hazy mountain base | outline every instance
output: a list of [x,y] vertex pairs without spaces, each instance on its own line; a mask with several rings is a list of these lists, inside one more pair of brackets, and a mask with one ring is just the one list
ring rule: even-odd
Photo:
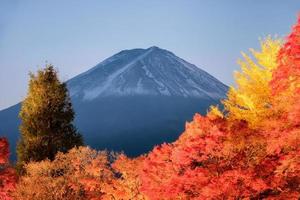
[[133,97],[111,97],[98,99],[85,105],[79,104],[74,104],[75,109],[78,114],[75,121],[76,125],[83,135],[87,144],[97,149],[105,149],[119,151],[124,150],[127,155],[132,156],[136,156],[147,152],[152,149],[154,145],[160,144],[164,142],[170,142],[176,140],[180,134],[184,129],[185,122],[191,120],[195,112],[205,113],[210,104],[217,103],[213,100],[209,99],[157,96],[135,96]]
[[[122,97],[109,97],[96,99],[92,101],[76,102],[76,100],[73,101],[74,109],[76,113],[75,120],[75,124],[84,137],[85,144],[97,149],[105,149],[117,151],[123,151],[130,156],[136,156],[150,151],[154,146],[162,143],[175,141],[184,129],[185,122],[191,120],[195,112],[205,114],[208,107],[212,104],[219,103],[215,100],[204,98],[192,98],[160,96],[124,96]],[[20,121],[18,117],[18,113],[20,108],[20,103],[0,112],[0,120],[1,124],[0,131],[9,140],[12,154],[11,156],[12,160],[16,160],[15,151],[15,145],[19,136],[18,128]]]
[[19,136],[19,128],[21,121],[19,117],[18,117],[21,107],[21,103],[19,103],[6,109],[1,111],[0,114],[0,133],[1,137],[2,135],[8,139],[10,145],[10,149],[11,155],[10,154],[11,160],[15,161],[16,159],[16,146]]

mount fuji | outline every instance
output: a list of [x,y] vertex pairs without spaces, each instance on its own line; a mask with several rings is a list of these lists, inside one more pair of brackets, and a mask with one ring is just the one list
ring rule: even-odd
[[[171,52],[154,46],[147,49],[140,49],[124,50],[105,60],[89,70],[67,81],[67,85],[76,115],[75,124],[84,137],[86,144],[97,149],[105,149],[117,151],[123,151],[130,156],[136,156],[147,152],[152,149],[154,145],[174,141],[184,129],[185,122],[190,120],[195,112],[205,113],[210,105],[217,104],[226,96],[228,87],[206,72],[178,57]],[[0,133],[6,135],[14,149],[18,136],[18,127],[20,123],[18,116],[21,104],[0,111]]]

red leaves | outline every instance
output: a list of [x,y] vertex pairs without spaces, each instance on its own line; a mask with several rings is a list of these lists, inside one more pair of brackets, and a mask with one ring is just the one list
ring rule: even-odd
[[9,152],[8,146],[8,142],[6,138],[0,138],[0,165],[2,164],[6,164],[8,162]]
[[12,199],[10,195],[11,192],[15,189],[15,185],[17,180],[17,177],[14,169],[10,167],[8,162],[9,152],[9,148],[8,143],[6,138],[0,138],[0,200],[10,200]]
[[216,174],[216,168],[219,158],[219,152],[222,148],[222,141],[225,133],[220,130],[218,126],[221,124],[196,114],[194,118],[194,121],[186,125],[186,130],[178,140],[172,144],[169,145],[165,144],[159,147],[156,147],[147,157],[144,162],[144,169],[141,176],[142,184],[142,191],[152,199],[173,199],[180,198],[187,199],[200,197],[201,189],[209,183],[211,177]]
[[278,67],[273,73],[273,79],[270,83],[273,89],[273,93],[276,94],[285,90],[292,86],[295,81],[299,84],[300,68],[300,14],[296,25],[294,26],[291,34],[287,37],[287,41],[283,47],[280,51],[278,57]]
[[13,190],[14,191],[17,179],[17,177],[14,169],[9,167],[10,168],[7,168],[0,170],[0,200],[11,200],[13,199],[10,194]]
[[[281,118],[266,119],[266,121],[273,120],[279,122],[263,128],[255,130],[249,130],[245,124],[237,122],[237,124],[227,123],[222,120],[211,120],[196,114],[192,123],[188,123],[185,131],[177,141],[172,144],[165,144],[154,149],[145,159],[143,168],[141,172],[142,192],[151,199],[231,199],[268,198],[279,199],[283,198],[292,199],[300,195],[299,186],[300,181],[299,176],[300,167],[299,150],[300,144],[299,135],[300,131],[298,127],[286,129],[285,124],[280,122]],[[273,126],[278,126],[275,130]]]
[[215,177],[211,180],[209,184],[204,187],[201,194],[203,199],[225,199],[238,198],[242,199],[252,197],[258,194],[262,191],[268,188],[262,179],[257,179],[253,178],[254,173],[246,170],[236,169],[238,170],[231,170],[224,172],[221,176]]

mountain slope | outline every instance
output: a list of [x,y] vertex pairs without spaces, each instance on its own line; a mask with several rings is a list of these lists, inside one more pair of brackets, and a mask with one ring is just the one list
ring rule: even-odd
[[[154,46],[147,49],[140,49],[124,50],[105,60],[89,70],[71,79],[67,83],[76,115],[75,123],[79,130],[83,134],[86,144],[98,149],[106,148],[110,150],[123,151],[132,157],[148,151],[155,145],[175,140],[184,129],[184,123],[192,118],[195,112],[205,113],[209,105],[218,103],[220,99],[225,97],[228,87],[201,69],[187,62],[168,51]],[[16,116],[20,108],[20,103],[0,112],[0,132],[8,134],[10,142],[14,148],[18,135],[18,129],[19,121]]]

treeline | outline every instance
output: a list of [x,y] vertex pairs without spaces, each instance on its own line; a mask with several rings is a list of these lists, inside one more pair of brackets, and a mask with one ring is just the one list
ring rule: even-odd
[[[240,61],[241,71],[235,74],[236,87],[231,87],[223,104],[224,110],[212,106],[206,116],[196,114],[192,122],[186,124],[186,129],[175,143],[159,145],[147,154],[131,159],[125,155],[93,150],[82,146],[82,139],[72,124],[73,114],[65,86],[56,79],[56,72],[50,67],[38,72],[38,76],[32,76],[27,97],[22,106],[21,116],[23,120],[21,128],[22,135],[18,147],[18,175],[8,162],[8,145],[5,139],[0,139],[0,199],[71,199],[137,199],[141,200],[208,199],[300,199],[300,30],[300,18],[285,41],[268,37],[261,41],[261,47],[258,51],[250,49],[251,55],[244,54]],[[47,73],[54,74],[51,80],[38,82]],[[53,88],[53,93],[43,92],[45,88]],[[55,79],[55,85],[47,85]],[[44,122],[39,120],[49,115]],[[50,97],[53,101],[46,101]]]

